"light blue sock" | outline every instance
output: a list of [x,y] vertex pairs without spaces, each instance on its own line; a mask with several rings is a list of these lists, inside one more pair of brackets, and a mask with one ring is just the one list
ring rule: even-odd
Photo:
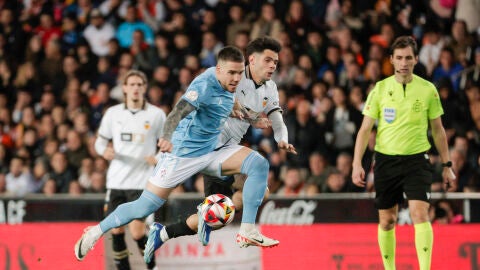
[[122,226],[130,222],[135,219],[143,218],[154,212],[160,208],[165,202],[165,200],[160,198],[154,194],[146,190],[144,190],[140,197],[137,200],[119,205],[115,210],[100,222],[100,227],[103,233],[105,233],[111,229]]
[[244,159],[241,169],[241,173],[245,174],[248,176],[244,185],[242,198],[243,200],[243,204],[242,223],[250,223],[255,224],[256,217],[258,209],[262,202],[266,190],[269,168],[269,164],[267,160],[257,152],[253,151]]

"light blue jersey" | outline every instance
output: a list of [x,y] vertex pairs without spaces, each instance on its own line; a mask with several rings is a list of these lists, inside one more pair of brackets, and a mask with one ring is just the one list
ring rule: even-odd
[[196,110],[192,112],[179,123],[172,137],[173,150],[172,154],[179,157],[197,157],[213,151],[216,147],[218,136],[222,130],[225,122],[232,110],[234,102],[234,94],[222,88],[215,75],[215,67],[211,67],[193,80],[182,98],[194,106]]

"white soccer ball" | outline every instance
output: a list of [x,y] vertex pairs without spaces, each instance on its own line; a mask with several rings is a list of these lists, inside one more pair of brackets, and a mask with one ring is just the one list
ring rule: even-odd
[[231,199],[225,195],[219,194],[214,194],[205,198],[205,199],[200,206],[200,212],[201,216],[198,218],[203,218],[206,224],[215,229],[220,228],[228,224],[233,220],[235,212],[235,207]]

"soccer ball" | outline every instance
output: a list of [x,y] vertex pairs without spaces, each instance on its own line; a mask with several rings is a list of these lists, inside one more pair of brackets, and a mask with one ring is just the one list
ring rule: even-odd
[[206,224],[215,229],[220,228],[228,224],[233,220],[235,212],[235,207],[231,199],[225,195],[219,194],[214,194],[205,198],[205,199],[200,205],[200,217],[198,218],[203,218]]

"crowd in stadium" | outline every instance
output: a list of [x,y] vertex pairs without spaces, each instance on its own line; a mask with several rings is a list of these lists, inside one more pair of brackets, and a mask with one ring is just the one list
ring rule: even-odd
[[[30,193],[105,193],[105,174],[108,162],[96,154],[93,146],[103,113],[108,107],[122,102],[121,78],[129,69],[139,69],[149,76],[147,100],[168,113],[194,77],[205,69],[216,64],[216,54],[224,45],[233,45],[243,50],[251,39],[266,35],[276,38],[282,45],[277,70],[273,77],[278,87],[281,105],[289,134],[289,142],[297,148],[298,156],[278,151],[271,129],[251,129],[243,142],[264,154],[270,161],[269,189],[273,193],[291,196],[321,193],[373,191],[371,172],[366,190],[355,187],[351,180],[352,156],[356,133],[362,121],[362,110],[367,94],[377,81],[393,74],[388,48],[398,35],[413,35],[419,46],[419,61],[415,69],[416,74],[433,82],[439,91],[445,113],[442,117],[451,149],[451,158],[458,181],[458,192],[480,192],[480,15],[480,6],[469,0],[443,1],[336,0],[324,1],[294,0],[269,1],[183,0],[28,0],[20,1],[0,0],[0,171],[0,192],[21,196]],[[177,188],[177,192],[203,192],[202,176],[198,175]],[[442,191],[441,167],[433,146],[430,155],[436,169],[431,191]],[[373,136],[363,166],[370,172],[374,141]]]

